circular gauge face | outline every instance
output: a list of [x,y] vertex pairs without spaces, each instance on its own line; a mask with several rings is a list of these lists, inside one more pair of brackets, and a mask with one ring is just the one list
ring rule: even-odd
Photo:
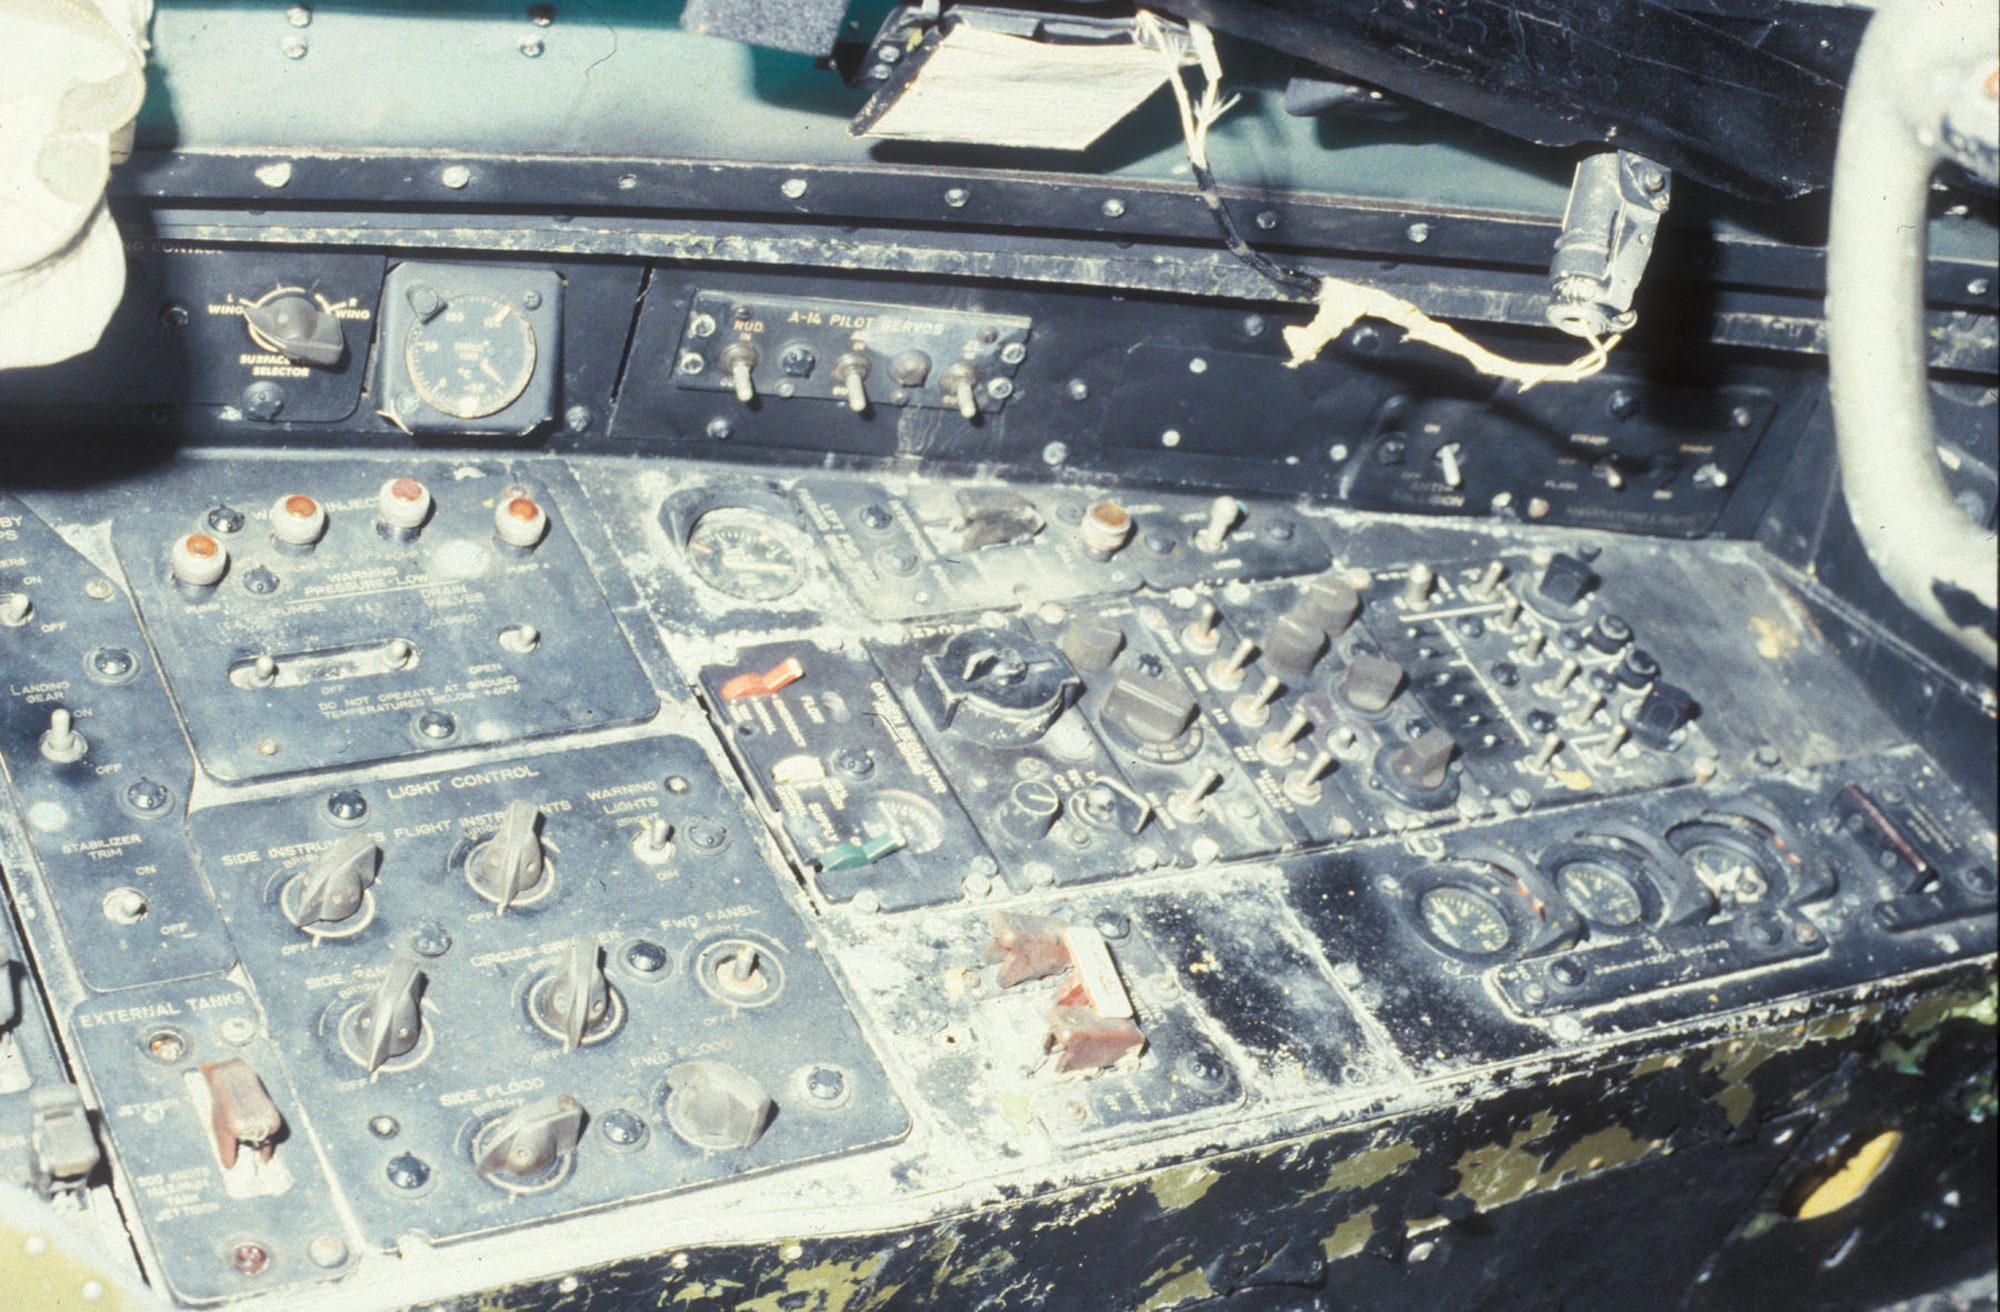
[[1562,865],[1557,872],[1556,881],[1559,893],[1587,922],[1604,928],[1623,929],[1638,924],[1645,916],[1644,898],[1632,877],[1614,866],[1590,859],[1577,859]]
[[1753,854],[1737,843],[1716,839],[1696,841],[1682,850],[1683,857],[1696,875],[1723,906],[1754,905],[1762,902],[1770,890],[1770,882],[1765,871]]
[[943,844],[945,836],[944,820],[938,809],[925,799],[907,792],[889,790],[873,799],[866,812],[870,827],[896,833],[903,839],[904,849],[913,854],[922,854],[936,850]]
[[1446,886],[1430,890],[1422,896],[1419,906],[1425,928],[1437,940],[1451,950],[1469,956],[1490,956],[1506,948],[1513,937],[1510,926],[1498,905],[1484,895],[1457,886]]
[[459,419],[476,419],[499,413],[520,397],[532,379],[538,357],[534,329],[522,312],[509,302],[491,296],[467,295],[455,297],[428,320],[413,324],[405,342],[405,364],[412,383],[421,399],[434,409]]
[[806,574],[792,535],[768,515],[746,509],[722,509],[702,515],[690,532],[685,547],[689,563],[701,580],[729,595],[746,600],[771,601],[788,595],[802,585]]

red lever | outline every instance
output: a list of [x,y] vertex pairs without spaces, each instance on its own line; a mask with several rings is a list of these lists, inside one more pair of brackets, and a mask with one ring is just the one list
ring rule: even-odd
[[803,677],[803,667],[797,657],[789,657],[769,670],[759,674],[745,674],[736,676],[721,685],[717,693],[722,700],[728,701],[773,694]]

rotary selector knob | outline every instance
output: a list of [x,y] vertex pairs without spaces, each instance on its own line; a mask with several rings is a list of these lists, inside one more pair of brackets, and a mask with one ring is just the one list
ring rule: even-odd
[[491,1183],[507,1189],[541,1188],[559,1182],[566,1173],[581,1136],[585,1115],[583,1105],[565,1093],[524,1105],[486,1125],[474,1138],[473,1157],[476,1171]]
[[349,1055],[373,1076],[389,1062],[412,1053],[424,1036],[420,1004],[427,977],[414,961],[398,957],[372,996],[348,1012],[343,1022],[341,1039]]
[[607,1038],[617,1028],[620,1010],[602,967],[600,947],[590,935],[570,939],[559,962],[530,988],[529,1008],[538,1025],[551,1035],[561,1037],[566,1051]]
[[956,635],[937,656],[925,656],[916,689],[918,700],[935,725],[960,732],[977,741],[999,746],[1036,740],[1079,695],[1082,685],[1060,650],[1051,644],[1022,640],[1006,633],[978,631]]
[[338,367],[346,353],[344,335],[337,315],[299,289],[280,288],[243,307],[244,322],[251,338],[260,348],[295,362],[327,368]]

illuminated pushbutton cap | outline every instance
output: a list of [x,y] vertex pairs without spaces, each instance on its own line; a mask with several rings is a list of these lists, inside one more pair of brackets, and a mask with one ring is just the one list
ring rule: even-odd
[[526,549],[538,545],[547,533],[548,519],[546,512],[525,489],[513,488],[503,494],[496,505],[494,518],[496,535],[505,545]]
[[178,581],[193,587],[210,587],[218,583],[228,571],[229,553],[214,537],[204,533],[190,533],[175,542],[170,553],[172,573]]
[[410,477],[397,477],[384,482],[378,494],[378,514],[382,523],[392,529],[412,530],[422,527],[431,515],[433,507],[432,493],[420,482]]
[[295,492],[278,498],[270,509],[269,518],[273,535],[279,542],[295,546],[312,546],[323,537],[327,528],[327,516],[324,508],[315,498]]

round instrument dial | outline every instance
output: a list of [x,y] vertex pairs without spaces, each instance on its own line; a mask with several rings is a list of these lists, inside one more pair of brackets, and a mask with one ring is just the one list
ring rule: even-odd
[[701,580],[731,596],[750,601],[773,601],[788,595],[803,584],[806,573],[793,535],[771,517],[748,509],[730,508],[704,513],[690,532],[685,547],[689,563]]
[[1770,892],[1770,880],[1762,865],[1751,852],[1738,843],[1721,839],[1705,839],[1692,843],[1681,851],[1691,869],[1723,906],[1755,905],[1763,901]]
[[1489,897],[1465,888],[1448,885],[1427,891],[1420,900],[1419,907],[1424,926],[1431,936],[1448,949],[1467,956],[1489,956],[1504,950],[1512,940],[1512,929],[1500,907]]
[[1624,871],[1604,862],[1578,858],[1563,865],[1557,871],[1556,882],[1559,893],[1585,920],[1596,926],[1609,929],[1625,929],[1637,924],[1645,917],[1645,900],[1636,882]]
[[501,412],[519,398],[532,380],[537,360],[537,343],[532,325],[518,308],[503,299],[481,295],[455,296],[430,318],[413,324],[405,341],[405,363],[410,380],[421,399],[434,409],[458,419],[478,419]]

